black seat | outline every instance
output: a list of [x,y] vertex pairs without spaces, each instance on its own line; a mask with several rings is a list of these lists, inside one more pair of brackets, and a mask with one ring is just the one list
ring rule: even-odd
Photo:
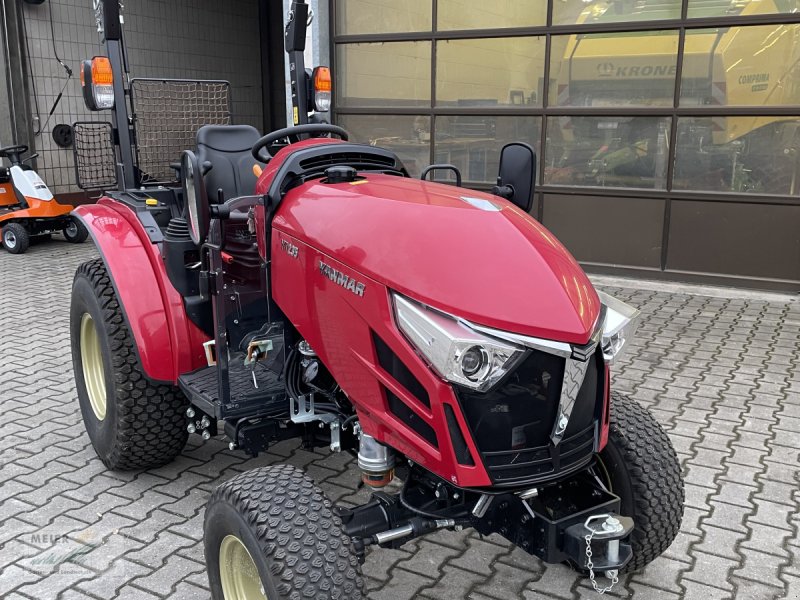
[[205,185],[210,203],[217,203],[219,189],[223,190],[225,200],[235,197],[254,194],[257,177],[252,168],[257,165],[263,168],[264,164],[254,159],[250,149],[261,136],[254,127],[246,125],[207,125],[200,128],[197,133],[197,155],[200,165],[209,160],[213,168],[205,175]]

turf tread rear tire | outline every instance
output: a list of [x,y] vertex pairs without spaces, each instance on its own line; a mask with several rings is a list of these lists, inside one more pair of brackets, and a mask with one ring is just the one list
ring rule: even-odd
[[[116,417],[114,434],[108,447],[99,448],[94,438],[92,442],[103,463],[111,470],[135,470],[160,466],[173,460],[184,448],[188,437],[185,412],[188,405],[185,395],[173,385],[152,382],[145,376],[135,349],[135,342],[128,328],[103,260],[95,259],[81,264],[76,273],[73,285],[81,278],[88,282],[101,309],[105,336],[110,352],[113,387],[106,386],[108,404],[114,403]],[[84,420],[95,418],[90,409],[82,373],[80,359],[76,353],[77,340],[73,329],[73,355],[75,375],[78,386]]]
[[[348,536],[343,532],[341,520],[334,512],[330,501],[310,477],[297,467],[281,464],[247,471],[219,486],[208,501],[205,517],[205,552],[213,599],[222,599],[219,572],[219,542],[228,532],[227,528],[237,529],[231,518],[231,508],[244,520],[260,551],[248,548],[257,565],[270,600],[361,600],[367,598],[360,565]],[[263,581],[268,572],[268,582]]]
[[679,531],[683,514],[685,495],[680,463],[668,436],[649,410],[637,402],[620,393],[611,392],[611,418],[608,444],[601,454],[602,461],[611,476],[612,490],[622,499],[621,514],[634,518],[635,528],[630,538],[634,556],[624,571],[635,571],[642,568],[664,552],[673,542]]

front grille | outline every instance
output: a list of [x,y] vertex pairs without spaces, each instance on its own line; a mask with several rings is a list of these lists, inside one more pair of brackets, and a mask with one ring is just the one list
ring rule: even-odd
[[487,453],[484,455],[485,465],[495,484],[507,484],[524,483],[547,479],[559,472],[568,472],[581,465],[591,456],[594,446],[594,424],[583,431],[563,440],[557,447],[550,444],[522,451],[517,450]]
[[462,465],[471,466],[475,464],[463,434],[457,420],[453,409],[450,404],[444,404],[445,415],[457,462]]
[[568,427],[560,444],[554,446],[550,439],[558,407],[565,364],[564,358],[538,351],[532,351],[522,364],[498,387],[486,393],[480,393],[457,387],[457,395],[474,439],[488,473],[495,485],[520,485],[552,478],[560,473],[575,469],[587,462],[593,453],[596,424],[601,412],[603,388],[602,356],[598,352],[591,358],[583,384],[576,399]]
[[382,386],[387,400],[387,404],[391,413],[434,447],[438,449],[438,441],[434,429],[398,397],[386,387]]
[[372,332],[373,341],[379,365],[389,374],[413,396],[428,408],[431,406],[429,394],[425,388],[402,361],[380,337],[374,332]]

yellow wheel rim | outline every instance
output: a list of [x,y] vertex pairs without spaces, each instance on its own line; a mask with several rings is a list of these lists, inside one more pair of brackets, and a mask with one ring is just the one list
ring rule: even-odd
[[249,552],[241,540],[236,535],[228,535],[221,541],[219,559],[220,576],[224,600],[268,600],[265,592],[256,566]]
[[107,404],[104,367],[99,337],[93,319],[88,313],[84,313],[81,320],[80,333],[80,345],[83,376],[92,410],[99,421],[103,421],[106,415]]

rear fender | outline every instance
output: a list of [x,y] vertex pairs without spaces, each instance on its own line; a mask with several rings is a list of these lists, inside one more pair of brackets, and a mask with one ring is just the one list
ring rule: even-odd
[[126,323],[134,339],[137,353],[145,375],[153,381],[175,383],[179,375],[205,365],[202,343],[205,337],[186,315],[181,296],[168,280],[158,246],[150,241],[141,223],[133,211],[117,201],[104,197],[97,204],[79,206],[73,213],[86,226],[104,262],[116,293]]

